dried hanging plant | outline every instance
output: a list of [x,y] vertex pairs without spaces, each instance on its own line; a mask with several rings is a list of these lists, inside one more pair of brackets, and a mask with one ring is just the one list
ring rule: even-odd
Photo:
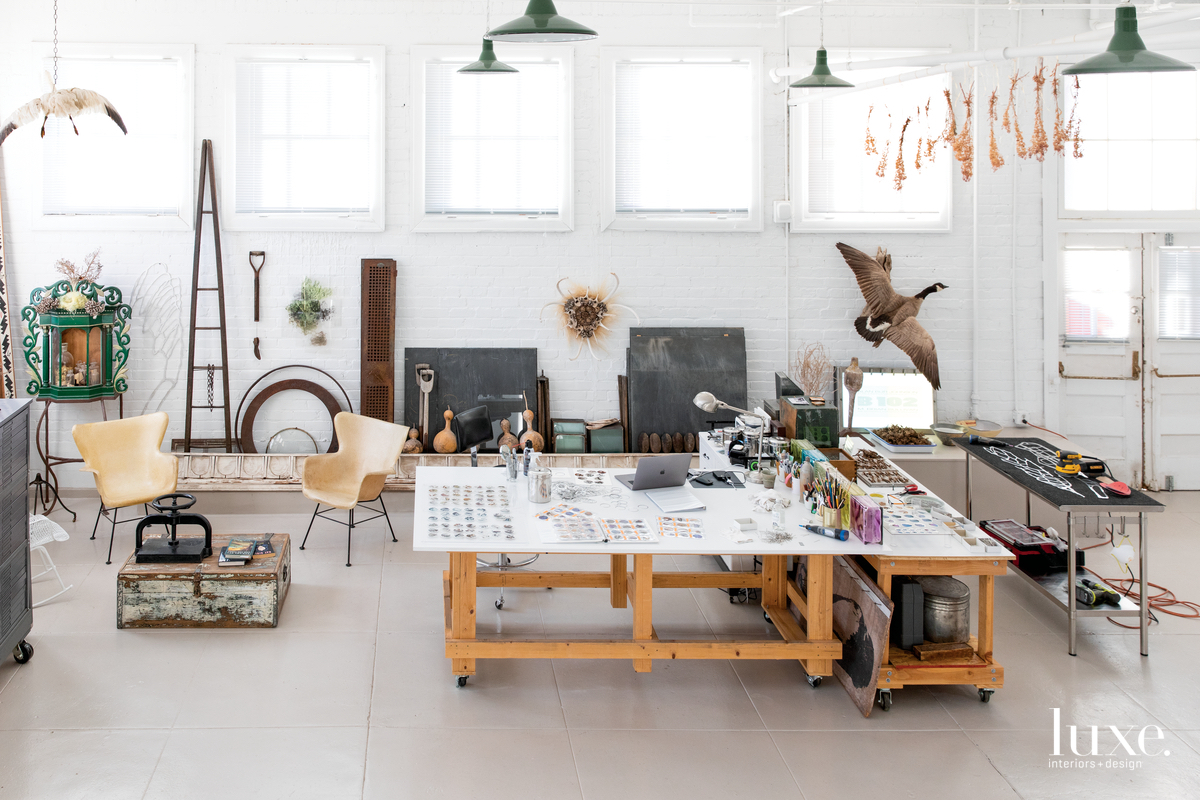
[[809,397],[822,397],[832,380],[832,364],[824,347],[820,342],[808,345],[802,345],[797,351],[792,364],[792,377]]
[[994,129],[997,118],[998,89],[994,89],[990,96],[988,108],[989,130],[989,156],[993,171],[997,171],[1005,162],[998,148]]
[[1058,74],[1059,65],[1057,61],[1051,77],[1053,103],[1055,111],[1053,142],[1053,150],[1060,155],[1064,155],[1066,142],[1070,139],[1070,131],[1063,123],[1062,108],[1059,101]]
[[952,143],[957,135],[958,131],[951,93],[948,88],[943,91],[947,106],[947,118],[945,127],[940,136],[941,140]]
[[1016,97],[1018,84],[1025,76],[1020,74],[1015,68],[1010,80],[1010,90],[1008,102],[1005,109],[1002,121],[1003,130],[1014,133],[1016,154],[1023,159],[1030,157],[1019,124]]
[[875,173],[878,178],[885,178],[889,157],[891,122],[891,116],[889,111],[888,116],[888,130],[889,134],[885,141],[879,164],[877,166]]
[[906,178],[903,150],[904,140],[907,129],[913,118],[909,117],[904,122],[899,139],[895,168],[894,184],[897,191],[902,189],[903,182]]
[[864,145],[866,154],[877,154],[877,143],[871,132],[870,124],[874,106],[872,104],[869,108],[866,128],[865,141]]
[[1044,74],[1045,68],[1039,58],[1039,65],[1032,78],[1034,84],[1035,94],[1034,127],[1030,143],[1029,151],[1039,162],[1043,161],[1049,145],[1043,119],[1043,90],[1046,79]]
[[1074,158],[1082,158],[1083,154],[1081,148],[1080,125],[1080,121],[1077,116],[1079,85],[1079,80],[1078,76],[1074,76],[1072,91],[1072,108],[1070,117],[1068,123],[1068,129],[1071,134],[1073,147],[1073,152],[1072,154]]
[[[971,130],[974,83],[969,90],[964,91],[960,85],[960,91],[963,95],[963,103],[965,111],[964,122],[962,128],[951,142],[955,158],[960,162],[963,182],[969,182],[973,176],[973,167],[974,151]],[[951,102],[950,112],[953,117],[953,107]]]
[[914,165],[914,169],[918,171],[922,168],[922,153],[924,142],[924,138],[920,135],[915,150]]

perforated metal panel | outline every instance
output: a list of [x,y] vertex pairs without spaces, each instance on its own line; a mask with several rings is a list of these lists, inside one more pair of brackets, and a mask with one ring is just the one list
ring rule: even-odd
[[363,259],[361,283],[362,293],[361,312],[361,415],[389,422],[394,421],[395,345],[395,303],[397,268],[395,259]]

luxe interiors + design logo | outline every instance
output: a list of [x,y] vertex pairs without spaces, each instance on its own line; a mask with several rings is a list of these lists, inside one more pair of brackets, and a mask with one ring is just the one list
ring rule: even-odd
[[[1156,725],[1146,725],[1139,729],[1131,725],[1124,729],[1114,725],[1102,726],[1092,725],[1087,727],[1062,724],[1060,708],[1053,707],[1053,749],[1049,757],[1048,767],[1055,769],[1091,769],[1134,770],[1141,769],[1149,758],[1170,757],[1171,751],[1160,746],[1165,739],[1162,729]],[[1064,741],[1070,752],[1064,756]]]

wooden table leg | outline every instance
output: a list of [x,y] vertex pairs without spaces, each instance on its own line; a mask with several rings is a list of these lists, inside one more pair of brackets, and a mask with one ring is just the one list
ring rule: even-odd
[[627,560],[625,554],[614,554],[610,556],[611,562],[611,604],[613,608],[624,608],[628,607],[627,598],[628,587],[627,582]]
[[994,593],[995,575],[978,575],[978,596],[978,654],[986,661],[990,661],[993,654],[994,616]]
[[[891,598],[892,584],[892,574],[881,565],[877,572],[877,584],[886,597]],[[890,663],[890,630],[889,633],[889,646],[884,648],[881,665],[885,665]]]
[[[833,555],[809,555],[808,559],[807,580],[807,638],[811,641],[827,641],[833,639],[832,606],[832,569]],[[806,659],[801,662],[809,676],[832,676],[832,660]],[[766,583],[764,567],[764,587]]]
[[765,610],[770,607],[787,608],[787,556],[762,555],[762,579],[761,602],[762,606]]
[[[476,623],[476,553],[455,553],[451,552],[450,557],[451,599],[451,629],[454,640],[475,639]],[[452,659],[452,670],[455,675],[473,675],[476,671],[475,658],[461,659]]]
[[[633,558],[634,562],[634,571],[629,581],[634,602],[633,607],[633,639],[638,640],[652,640],[654,636],[652,622],[653,554],[635,554]],[[650,672],[652,668],[652,659],[634,659],[633,664],[636,672]]]

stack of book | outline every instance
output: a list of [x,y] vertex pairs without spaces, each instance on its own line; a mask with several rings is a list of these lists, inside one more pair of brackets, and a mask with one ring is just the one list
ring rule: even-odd
[[242,538],[233,538],[225,547],[221,548],[218,560],[218,565],[224,567],[244,566],[249,563],[255,555],[261,555],[270,554],[274,552],[270,542],[270,536],[264,539]]

